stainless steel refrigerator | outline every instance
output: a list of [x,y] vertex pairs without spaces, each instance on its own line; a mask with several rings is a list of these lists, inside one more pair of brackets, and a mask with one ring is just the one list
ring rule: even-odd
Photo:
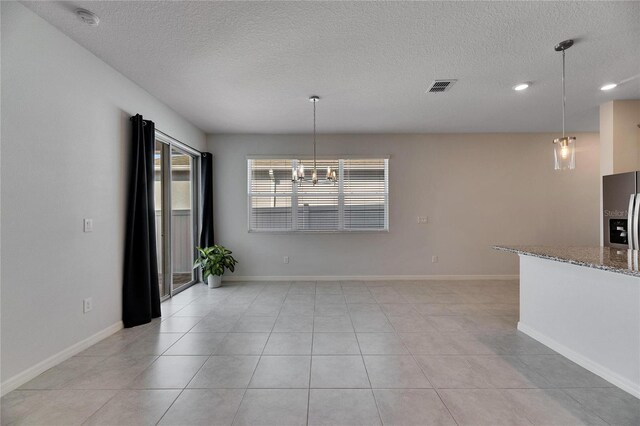
[[640,171],[603,176],[603,240],[605,246],[619,248],[640,249],[639,221],[640,211]]

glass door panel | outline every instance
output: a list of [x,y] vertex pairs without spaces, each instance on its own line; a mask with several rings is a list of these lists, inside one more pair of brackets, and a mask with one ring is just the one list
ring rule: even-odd
[[160,298],[169,297],[170,291],[165,278],[165,263],[164,248],[165,244],[164,239],[164,224],[165,224],[163,212],[163,192],[164,188],[163,181],[163,173],[164,169],[163,165],[165,145],[157,140],[155,141],[154,164],[154,194],[155,216],[156,245],[158,268],[158,275],[160,294]]
[[193,195],[194,175],[194,157],[174,147],[171,147],[171,253],[172,291],[195,281],[193,266],[195,250],[194,241],[194,199]]

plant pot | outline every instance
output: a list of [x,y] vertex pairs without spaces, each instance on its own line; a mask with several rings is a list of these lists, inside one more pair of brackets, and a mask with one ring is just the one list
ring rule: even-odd
[[207,279],[208,287],[211,288],[216,288],[220,287],[222,282],[221,279],[223,277],[214,275],[209,275]]

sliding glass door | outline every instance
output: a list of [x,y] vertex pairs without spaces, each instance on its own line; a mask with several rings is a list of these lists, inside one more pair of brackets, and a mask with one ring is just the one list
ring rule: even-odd
[[196,253],[195,244],[197,240],[198,199],[197,184],[198,153],[159,132],[156,135],[155,167],[156,173],[154,184],[155,189],[156,228],[160,290],[161,298],[167,298],[188,287],[198,281],[198,275],[192,268]]
[[158,268],[158,272],[160,292],[161,299],[170,296],[169,288],[166,284],[165,273],[164,250],[164,229],[165,225],[164,216],[164,199],[163,195],[165,191],[164,185],[165,177],[164,156],[165,144],[157,140],[155,141],[154,164],[154,194],[155,216],[156,240],[156,245]]
[[171,229],[172,287],[175,291],[183,286],[194,282],[195,278],[193,269],[194,257],[194,243],[195,239],[194,230],[194,183],[193,174],[194,157],[172,146],[171,151]]

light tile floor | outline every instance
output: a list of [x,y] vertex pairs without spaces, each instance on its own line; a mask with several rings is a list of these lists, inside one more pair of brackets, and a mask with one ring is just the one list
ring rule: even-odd
[[518,282],[491,281],[347,282],[235,283],[211,290],[198,284],[163,304],[163,317],[149,324],[119,332],[48,371],[2,398],[1,425],[185,425],[377,425],[640,425],[640,401],[515,330],[518,314]]

